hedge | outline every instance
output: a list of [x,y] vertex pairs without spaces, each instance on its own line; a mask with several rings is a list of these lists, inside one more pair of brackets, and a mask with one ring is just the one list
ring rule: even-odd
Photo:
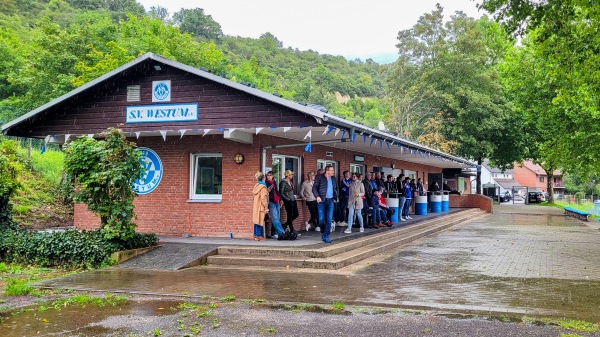
[[133,238],[126,241],[105,239],[101,230],[83,231],[72,229],[56,232],[37,232],[4,226],[0,231],[0,257],[1,261],[44,266],[61,266],[71,268],[94,268],[114,264],[109,255],[117,251],[154,246],[158,243],[157,235],[135,233]]

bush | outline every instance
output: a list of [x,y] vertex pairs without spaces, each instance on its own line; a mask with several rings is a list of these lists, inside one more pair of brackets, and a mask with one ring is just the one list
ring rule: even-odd
[[101,230],[85,231],[70,230],[52,233],[27,231],[20,229],[5,229],[0,232],[0,257],[2,261],[43,266],[60,266],[72,268],[95,268],[113,263],[110,258],[111,254],[120,250],[133,249],[157,245],[158,239],[155,234],[145,234],[135,233],[131,239],[126,241],[106,239]]

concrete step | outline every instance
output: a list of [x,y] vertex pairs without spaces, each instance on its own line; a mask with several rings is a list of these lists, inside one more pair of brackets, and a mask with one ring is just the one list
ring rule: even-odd
[[294,248],[264,247],[222,246],[218,248],[218,255],[249,256],[284,256],[297,257],[320,258],[325,258],[336,255],[381,241],[381,238],[388,238],[396,236],[402,236],[408,233],[413,232],[440,222],[449,222],[455,219],[463,219],[481,212],[479,209],[468,209],[441,217],[433,218],[410,225],[388,230],[382,230],[370,235],[366,235],[356,239],[349,240],[318,248]]
[[386,251],[465,221],[471,220],[488,214],[477,209],[463,211],[429,220],[413,225],[392,230],[385,231],[362,238],[320,248],[310,249],[278,248],[272,247],[219,247],[219,255],[208,256],[208,264],[221,265],[285,267],[320,269],[339,269],[355,263],[364,259]]

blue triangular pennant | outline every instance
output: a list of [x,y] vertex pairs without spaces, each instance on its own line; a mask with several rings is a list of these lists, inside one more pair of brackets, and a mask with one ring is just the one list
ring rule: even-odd
[[382,148],[383,142],[382,140],[379,140],[380,144],[380,148]]
[[327,135],[335,129],[336,128],[332,126],[328,126],[328,129],[325,135]]
[[42,146],[41,153],[42,154],[46,152],[46,146],[45,144]]
[[276,127],[269,127],[273,130],[276,130],[278,128]]
[[347,131],[346,130],[342,130],[342,135],[341,139],[344,139],[345,135]]
[[390,143],[386,142],[386,144],[389,151],[390,149]]
[[355,132],[352,136],[352,142],[354,143],[357,136],[357,135]]
[[311,143],[308,143],[305,147],[305,151],[307,152],[311,152]]
[[372,146],[372,145],[375,140],[375,138],[371,138],[370,146]]
[[367,136],[365,135],[363,135],[364,144],[365,143],[366,143]]

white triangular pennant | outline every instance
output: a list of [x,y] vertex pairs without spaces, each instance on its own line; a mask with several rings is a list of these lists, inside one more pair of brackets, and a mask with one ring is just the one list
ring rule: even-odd
[[87,137],[89,138],[93,138],[94,136],[94,134],[88,134]]
[[336,128],[335,131],[334,135],[336,138],[338,134],[340,130],[340,129]]
[[180,136],[181,134],[180,139],[184,136],[184,135],[187,130],[185,129],[181,129],[180,131],[179,129]]
[[208,134],[211,130],[212,129],[204,129],[203,137]]
[[237,128],[230,128],[229,131],[230,134],[234,132],[236,129]]
[[136,138],[137,139],[139,139],[140,134],[142,133],[138,131],[139,132],[135,132]]
[[257,135],[261,132],[263,128],[256,128],[256,135]]
[[283,131],[286,132],[290,130],[292,128],[290,127],[283,127]]
[[51,136],[49,135],[47,135],[44,140],[45,144],[47,144],[50,139]]
[[322,135],[324,135],[328,132],[329,128],[329,127],[330,126],[326,127]]
[[163,140],[166,141],[167,131],[161,130],[159,131],[162,136]]
[[71,135],[70,134],[66,134],[65,137],[64,144],[65,142],[66,144],[69,139]]
[[309,138],[313,139],[312,138],[312,129],[310,129],[304,138],[304,139]]

